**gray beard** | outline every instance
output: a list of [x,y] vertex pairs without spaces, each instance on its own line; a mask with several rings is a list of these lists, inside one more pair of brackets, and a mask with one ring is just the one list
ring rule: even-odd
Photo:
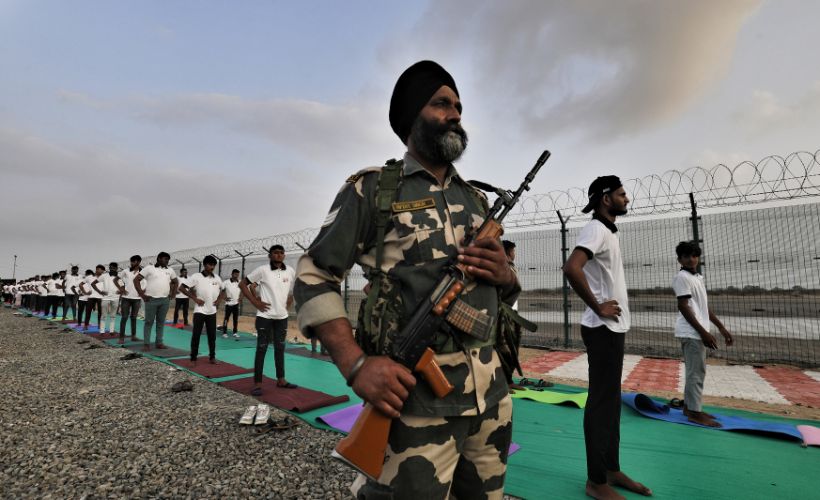
[[411,129],[411,136],[417,151],[428,160],[435,163],[451,163],[459,158],[466,148],[468,140],[466,132],[458,125],[449,125],[442,127],[426,121],[418,116]]

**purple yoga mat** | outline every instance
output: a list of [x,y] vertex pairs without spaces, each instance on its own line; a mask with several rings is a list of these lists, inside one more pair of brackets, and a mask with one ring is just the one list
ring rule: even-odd
[[[363,408],[362,404],[355,404],[345,408],[316,417],[316,420],[325,424],[337,430],[345,433],[349,433]],[[511,455],[520,450],[521,446],[513,442],[510,445],[508,455]]]

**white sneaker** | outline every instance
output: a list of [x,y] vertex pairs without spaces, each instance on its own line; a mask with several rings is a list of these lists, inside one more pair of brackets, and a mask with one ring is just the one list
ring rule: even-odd
[[[234,338],[238,338],[240,337],[238,333],[234,332],[233,335]],[[227,335],[226,336],[227,338]]]
[[228,337],[227,333],[224,333],[223,332],[222,337],[227,339]]
[[270,406],[266,404],[258,404],[257,411],[255,419],[255,425],[263,425],[267,423],[270,417]]
[[102,335],[106,334],[106,333],[105,329],[100,329],[99,333]]
[[257,406],[249,406],[246,410],[240,419],[239,424],[242,425],[252,425],[254,422],[254,418],[257,412]]

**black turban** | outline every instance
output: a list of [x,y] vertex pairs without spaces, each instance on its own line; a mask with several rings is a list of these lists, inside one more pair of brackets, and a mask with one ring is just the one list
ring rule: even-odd
[[395,85],[390,104],[389,119],[392,128],[402,141],[406,144],[413,123],[421,110],[441,86],[449,86],[458,96],[458,91],[452,76],[442,67],[433,61],[425,60],[415,63],[403,72]]

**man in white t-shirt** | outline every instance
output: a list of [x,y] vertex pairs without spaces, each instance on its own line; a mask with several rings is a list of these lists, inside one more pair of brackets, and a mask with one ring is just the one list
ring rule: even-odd
[[[268,346],[272,341],[274,346],[274,358],[277,382],[279,388],[293,388],[298,387],[285,379],[284,355],[284,343],[288,325],[289,310],[293,300],[293,289],[295,278],[295,270],[285,265],[285,250],[281,245],[273,245],[269,250],[269,264],[258,267],[240,282],[240,288],[243,294],[258,310],[255,325],[257,332],[257,344],[254,367],[254,378],[255,386],[251,395],[262,395],[261,385],[263,378],[264,361]],[[249,288],[252,284],[256,284],[260,297],[256,296]]]
[[126,325],[130,318],[131,341],[137,340],[136,331],[136,323],[137,317],[140,307],[141,299],[134,285],[134,280],[141,269],[141,256],[135,255],[130,258],[130,265],[129,269],[122,270],[118,275],[115,284],[119,290],[121,309],[121,315],[118,344],[124,344]]
[[225,293],[225,309],[222,329],[224,338],[228,338],[227,329],[228,321],[231,316],[233,317],[233,336],[238,339],[239,337],[237,332],[240,291],[239,283],[240,271],[233,268],[231,277],[223,282],[223,286]]
[[195,302],[193,318],[193,332],[191,340],[191,361],[196,364],[199,348],[200,339],[203,327],[206,329],[209,349],[209,360],[210,364],[216,364],[215,354],[216,344],[216,319],[218,302],[225,297],[223,284],[220,278],[214,275],[214,269],[218,261],[213,255],[208,255],[203,260],[203,269],[201,273],[196,273],[179,286],[179,291]]
[[184,326],[188,326],[189,322],[188,312],[189,310],[189,299],[185,294],[181,292],[181,285],[188,284],[188,276],[186,268],[182,267],[178,278],[179,287],[178,285],[178,290],[175,296],[175,304],[173,316],[173,325],[177,325],[179,316],[180,308],[182,311]]
[[677,299],[678,313],[675,329],[675,337],[680,339],[685,366],[684,413],[691,422],[711,427],[721,427],[713,416],[702,411],[702,393],[706,367],[706,348],[718,349],[717,340],[710,332],[710,322],[716,324],[728,347],[734,343],[731,334],[709,308],[706,289],[703,277],[698,271],[701,253],[700,247],[694,242],[680,242],[675,249],[681,268],[673,280],[672,286]]
[[103,295],[99,290],[92,286],[97,279],[105,273],[105,266],[99,263],[95,268],[95,272],[92,276],[87,276],[84,282],[80,284],[81,289],[88,297],[85,311],[84,326],[84,331],[88,331],[92,311],[96,308],[97,312],[98,325],[102,328],[102,323],[101,318],[102,310],[101,303]]
[[57,312],[59,305],[62,301],[64,296],[61,289],[62,284],[59,273],[56,272],[52,274],[51,278],[46,281],[47,295],[46,317],[50,314],[53,319],[57,319]]
[[96,280],[92,281],[91,285],[101,296],[101,318],[99,326],[100,334],[105,334],[109,332],[113,335],[116,331],[116,313],[119,301],[119,290],[115,282],[118,276],[118,264],[112,261],[109,265],[109,271],[98,276]]
[[75,265],[71,267],[71,273],[64,278],[64,291],[65,295],[63,313],[63,322],[67,321],[67,314],[69,309],[71,310],[73,319],[77,322],[78,318],[77,312],[77,308],[79,292],[79,285],[82,280],[78,273],[79,267]]
[[[167,347],[162,343],[165,319],[170,305],[170,298],[176,294],[178,280],[175,271],[167,265],[171,256],[165,252],[160,252],[157,257],[156,264],[147,266],[138,273],[134,281],[135,288],[145,303],[145,318],[144,322],[143,351],[150,350],[151,329],[156,323],[156,349],[163,349]],[[141,285],[145,281],[145,290]]]
[[564,273],[575,291],[587,306],[581,318],[581,334],[587,350],[589,369],[589,393],[584,415],[584,429],[588,479],[586,485],[586,494],[594,498],[622,498],[611,486],[618,486],[643,495],[651,495],[649,488],[631,479],[620,470],[619,457],[621,388],[625,335],[630,326],[627,290],[619,241],[615,224],[616,216],[626,215],[629,199],[618,176],[604,176],[596,178],[588,189],[589,202],[582,211],[587,214],[594,209],[593,219],[581,229],[574,249],[564,267]]
[[77,327],[83,324],[83,321],[90,294],[90,291],[87,291],[85,287],[90,288],[90,278],[94,278],[94,271],[87,269],[82,277],[78,286],[78,306],[77,315],[75,319],[75,323]]
[[37,283],[37,289],[38,297],[37,301],[38,307],[38,312],[44,315],[48,315],[48,301],[49,291],[47,283],[50,278],[48,274],[42,274]]

